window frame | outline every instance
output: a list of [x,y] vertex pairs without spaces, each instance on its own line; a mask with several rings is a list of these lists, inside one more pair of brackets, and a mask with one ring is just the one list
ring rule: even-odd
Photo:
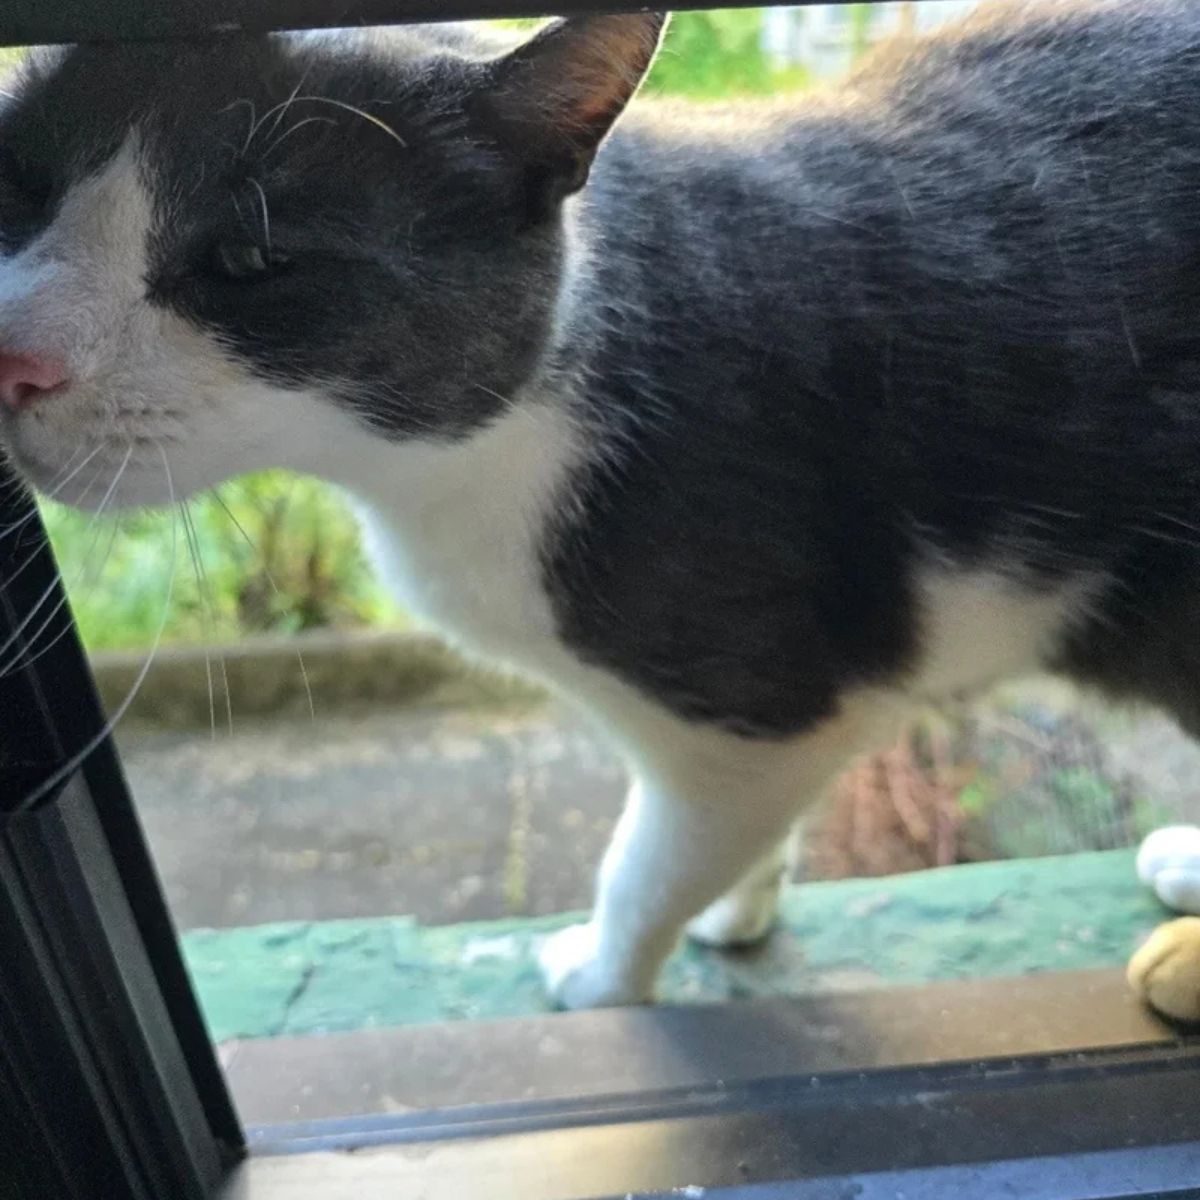
[[[509,1091],[475,1104],[427,1095],[420,1112],[401,1116],[254,1125],[245,1138],[189,981],[172,923],[33,501],[0,466],[0,645],[25,649],[19,616],[40,600],[57,613],[23,666],[0,681],[0,1104],[7,1139],[0,1197],[206,1200],[223,1189],[228,1200],[351,1194],[390,1171],[388,1196],[555,1200],[676,1193],[734,1200],[803,1200],[845,1195],[1012,1195],[1030,1200],[1200,1194],[1200,1106],[1185,1101],[1200,1085],[1200,1041],[1180,1036],[1133,1004],[1117,972],[891,991],[877,996],[758,1004],[752,1023],[745,1009],[582,1014],[544,1019],[524,1033],[565,1038],[569,1070],[602,1045],[615,1089],[554,1085],[508,1024],[387,1032],[375,1048],[403,1064],[422,1037],[426,1053],[502,1071]],[[222,36],[240,31],[594,11],[575,0],[355,0],[205,0],[169,7],[152,0],[8,0],[0,20],[0,44]],[[688,1050],[682,1073],[660,1064],[644,1077],[649,1033]],[[863,1030],[897,1029],[884,1056],[865,1054]],[[61,772],[62,779],[34,804],[22,803],[30,784]],[[1021,1013],[1035,1015],[1003,1046],[994,1034]],[[290,1049],[282,1042],[257,1049],[261,1068]],[[605,11],[647,7],[635,1],[608,0]]]
[[[1134,1000],[1119,971],[1103,970],[1000,980],[962,981],[857,994],[746,1001],[735,1005],[617,1010],[252,1042],[231,1063],[245,1108],[252,1156],[227,1200],[321,1197],[316,1185],[388,1185],[388,1196],[472,1196],[470,1181],[488,1179],[487,1200],[589,1200],[664,1195],[701,1187],[707,1200],[759,1197],[1008,1196],[1042,1200],[1145,1194],[1174,1195],[1200,1182],[1200,1122],[1187,1099],[1200,1066],[1200,1041],[1181,1039]],[[341,1070],[355,1085],[295,1121],[279,1121],[294,1093]],[[403,1110],[349,1119],[332,1115],[348,1101],[370,1099],[358,1089],[367,1075],[374,1097]],[[295,1181],[299,1167],[277,1161],[300,1154],[317,1177]]]
[[[260,0],[181,0],[167,5],[158,0],[6,0],[0,19],[0,45],[25,46],[83,41],[97,42],[190,39],[287,30],[520,17],[563,16],[594,12],[642,11],[670,7],[677,10],[762,7],[761,0],[722,0],[721,5],[694,0],[678,5],[658,5],[641,0],[607,0],[600,4],[586,0]],[[819,0],[800,0],[805,6]]]
[[[41,519],[29,496],[0,463],[0,641],[7,662],[20,652],[22,664],[0,681],[0,955],[0,1077],[35,1122],[14,1150],[16,1169],[33,1179],[52,1171],[53,1190],[23,1192],[30,1196],[95,1197],[95,1179],[104,1179],[111,1195],[202,1200],[244,1150],[244,1136],[212,1050],[157,877],[97,696]],[[62,780],[31,805],[24,798],[58,774]],[[23,629],[19,618],[37,606],[39,617]]]

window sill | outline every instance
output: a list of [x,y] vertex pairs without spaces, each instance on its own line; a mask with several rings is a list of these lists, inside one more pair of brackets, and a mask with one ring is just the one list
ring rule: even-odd
[[[707,1188],[697,1185],[637,1195],[622,1191],[598,1200],[678,1200],[683,1196],[704,1200],[890,1200],[906,1196],[929,1200],[992,1200],[1125,1200],[1136,1196],[1164,1200],[1197,1196],[1188,1183],[1200,1173],[1200,1143],[1151,1149],[1128,1150],[907,1171]],[[369,1155],[324,1154],[295,1159],[253,1159],[239,1170],[220,1200],[446,1200],[562,1200],[577,1193],[528,1189],[524,1179],[515,1185],[503,1176],[481,1188],[477,1180],[464,1180],[465,1190],[448,1191],[442,1174],[430,1171],[423,1181],[409,1154],[392,1147]]]
[[[230,1066],[249,1118],[278,1113],[306,1079],[315,1084],[304,1120],[249,1129],[252,1157],[232,1179],[223,1200],[371,1200],[589,1200],[636,1195],[704,1196],[708,1200],[802,1200],[833,1197],[1026,1197],[1030,1200],[1166,1194],[1200,1177],[1200,1113],[1193,1102],[1200,1044],[1182,1039],[1133,1002],[1118,971],[1105,971],[722,1006],[611,1011],[246,1044]],[[362,1076],[400,1112],[338,1120],[327,1113],[332,1103],[355,1101],[334,1079]]]

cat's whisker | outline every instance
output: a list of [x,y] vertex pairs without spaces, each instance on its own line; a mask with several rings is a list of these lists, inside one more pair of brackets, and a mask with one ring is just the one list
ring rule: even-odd
[[1194,524],[1172,514],[1165,512],[1155,512],[1152,519],[1161,520],[1179,526],[1189,531],[1200,535],[1200,525]]
[[[45,499],[55,500],[61,494],[63,489],[97,456],[104,447],[104,443],[99,443],[93,449],[66,477],[59,482],[52,482]],[[94,483],[94,479],[89,485],[88,490]],[[85,489],[84,496],[88,493]]]
[[[82,447],[77,447],[59,470],[55,474],[45,489],[48,495],[52,496],[57,488],[67,481],[62,478],[71,470],[82,451]],[[12,486],[23,486],[18,478],[12,481]],[[92,458],[101,446],[97,445],[92,452]],[[86,465],[86,461],[81,466]]]
[[[259,548],[241,524],[217,488],[212,488],[210,493],[225,513],[239,534],[254,553],[261,556]],[[311,720],[316,721],[314,701],[306,665],[301,651],[298,647],[296,652]],[[263,573],[276,597],[283,595],[273,575],[263,561],[262,567]]]
[[240,201],[235,190],[230,189],[230,197],[238,219],[239,223],[248,235],[252,235],[253,231],[252,225],[246,218],[242,210]]
[[[61,572],[56,566],[53,578],[41,595],[33,604],[24,617],[20,620],[4,642],[0,644],[0,655],[4,654],[14,645],[20,641],[25,629],[30,625],[44,605],[63,582]],[[35,552],[35,557],[43,552],[49,541],[44,538]],[[5,667],[0,667],[0,678],[4,677],[8,672],[6,663]],[[51,619],[62,605],[62,601],[50,612]],[[19,661],[21,651],[16,657]]]
[[478,390],[498,400],[508,408],[513,407],[514,402],[511,398],[504,396],[493,389],[481,383],[475,382],[471,385]]
[[[61,469],[56,479],[58,482],[52,481],[45,493],[44,500],[54,500],[61,492],[100,451],[104,447],[98,444],[85,459],[75,467],[65,479],[61,478],[63,471],[68,470],[72,461],[79,454],[78,449],[72,456],[67,465]],[[26,516],[4,528],[0,528],[0,539],[23,528],[33,517],[37,510],[31,507]],[[26,486],[19,480],[15,480],[14,486],[20,488]]]
[[1129,525],[1125,527],[1131,532],[1136,533],[1166,544],[1200,550],[1200,539],[1188,537],[1156,529],[1143,525]]
[[379,129],[395,141],[403,148],[408,149],[408,143],[390,126],[380,118],[348,102],[329,97],[325,97],[317,95],[302,95],[295,98],[295,103],[306,102],[325,104],[350,113],[361,118]]
[[249,112],[249,124],[248,131],[241,150],[241,156],[245,155],[253,139],[257,128],[256,107],[250,98],[239,98],[226,107],[222,112],[228,112],[242,105],[248,106]]
[[1029,500],[1022,500],[1020,503],[1022,508],[1026,508],[1033,512],[1045,513],[1053,517],[1063,517],[1069,521],[1083,521],[1083,513],[1075,511],[1069,508],[1057,508],[1052,504],[1036,504]]
[[[129,692],[100,730],[77,753],[24,798],[23,806],[27,808],[49,793],[76,770],[112,732],[128,710],[145,680],[153,664],[168,621],[173,593],[178,544],[178,518],[172,521],[171,553],[162,616],[150,650]],[[156,443],[161,454],[170,506],[175,507],[175,490],[165,449],[160,443]]]
[[[0,591],[5,590],[20,577],[31,564],[36,561],[48,539],[42,536],[30,553],[15,570],[8,574],[0,583]],[[103,473],[102,467],[87,484],[81,498],[86,497],[90,492],[92,488]],[[34,506],[29,514],[14,526],[14,531],[32,519],[38,510]],[[100,510],[98,507],[85,529],[85,533],[90,532],[93,528]],[[124,467],[124,463],[118,472],[118,478]],[[99,508],[103,508],[103,500]]]
[[[215,737],[215,718],[210,651],[207,643],[214,639],[214,632],[217,622],[216,606],[213,600],[213,590],[208,578],[193,514],[185,501],[182,509],[185,532],[189,539],[189,547],[198,586],[207,615],[205,633],[206,642],[205,653],[209,687],[210,715],[213,736]],[[233,730],[232,699],[225,656],[221,653],[219,659],[228,730],[232,736]]]
[[[288,109],[294,105],[296,96],[300,96],[300,91],[308,81],[308,77],[312,72],[312,65],[310,61],[296,83],[286,101],[275,106],[278,110],[274,123],[268,132],[268,138],[276,131],[284,117],[288,115]],[[259,123],[260,128],[274,109],[270,109]]]
[[37,558],[45,546],[49,545],[49,537],[43,533],[35,543],[29,554],[15,570],[0,579],[0,592],[7,590]]
[[1130,351],[1132,361],[1135,368],[1140,371],[1142,367],[1142,358],[1140,350],[1136,342],[1132,327],[1124,301],[1118,296],[1117,305],[1123,329]]
[[[97,567],[93,570],[90,564],[90,554],[85,562],[81,578],[90,573],[92,577],[88,584],[88,597],[92,594],[99,583],[104,569],[111,555],[120,527],[119,517],[112,520],[112,533],[106,546],[105,551]],[[21,660],[19,655],[9,666],[13,669],[32,666],[73,630],[73,623],[65,620],[62,628],[29,658]],[[68,597],[78,589],[78,581],[67,589]],[[4,667],[0,667],[0,679],[10,672]]]
[[195,533],[189,518],[187,501],[180,504],[180,514],[183,526],[185,539],[203,612],[202,623],[203,627],[205,668],[210,719],[210,736],[214,741],[216,737],[215,702],[210,648],[211,636],[211,609],[208,598],[203,587],[200,569],[198,565],[198,552],[194,541]]
[[[4,642],[0,644],[0,656],[5,654],[22,639],[24,633],[63,581],[60,571],[56,569],[54,578]],[[87,526],[87,532],[95,531],[85,554],[84,567],[91,558],[103,527],[99,522],[121,479],[134,451],[131,444],[125,457]],[[33,646],[68,602],[67,590],[64,584],[62,597],[52,607],[34,633],[26,639],[27,645],[19,649],[14,659],[0,664],[0,679],[8,674],[20,660],[29,647]],[[28,559],[18,573],[29,563]],[[40,547],[36,554],[42,553]]]
[[300,129],[312,123],[320,123],[328,125],[337,125],[333,118],[312,116],[301,120],[290,126],[263,150],[257,157],[257,162],[261,164],[288,138]]
[[286,101],[275,106],[265,114],[259,126],[263,124],[271,113],[278,110],[268,135],[274,134],[291,106],[302,89],[311,69],[311,64],[293,88]]
[[251,178],[247,181],[256,191],[259,201],[262,219],[264,243],[265,248],[269,257],[271,253],[271,236],[268,204],[265,192],[261,184],[255,178]]
[[92,589],[98,585],[105,566],[111,556],[112,550],[121,527],[120,522],[120,514],[107,513],[111,529],[111,533],[103,554],[98,565],[93,566],[89,555],[84,562],[77,585],[81,583]]
[[270,107],[257,122],[253,122],[245,147],[245,152],[249,151],[250,146],[266,121],[274,114],[275,119],[268,134],[274,134],[294,102],[310,76],[314,64],[310,63],[304,70],[299,79],[286,100],[278,103]]
[[[0,539],[15,533],[26,527],[33,518],[37,511],[36,507],[31,506],[30,511],[23,517],[0,530]],[[18,481],[17,487],[23,489],[25,485]]]

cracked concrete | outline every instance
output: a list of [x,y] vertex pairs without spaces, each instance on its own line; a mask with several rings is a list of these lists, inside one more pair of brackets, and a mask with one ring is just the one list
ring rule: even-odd
[[[685,944],[673,957],[664,975],[663,996],[670,1001],[714,1003],[751,997],[869,990],[898,984],[1121,966],[1143,937],[1168,913],[1137,879],[1130,850],[1017,862],[987,863],[878,879],[851,880],[792,887],[784,897],[781,928],[760,948],[725,954]],[[547,1002],[535,961],[540,939],[580,914],[433,927],[405,918],[372,918],[338,922],[284,923],[241,929],[196,931],[183,937],[185,954],[215,1040],[330,1032],[447,1020],[497,1018],[546,1012]]]

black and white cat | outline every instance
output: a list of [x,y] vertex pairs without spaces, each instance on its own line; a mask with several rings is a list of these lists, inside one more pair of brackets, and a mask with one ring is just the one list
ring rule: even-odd
[[555,23],[514,49],[458,28],[229,40],[211,46],[95,47],[39,53],[18,76],[0,117],[0,441],[27,480],[81,506],[163,504],[254,468],[284,466],[334,480],[358,497],[378,558],[404,601],[475,654],[516,665],[574,697],[606,723],[637,781],[601,871],[595,917],[549,941],[543,958],[553,994],[567,1006],[643,1002],[686,921],[703,940],[731,944],[762,936],[772,918],[788,826],[851,756],[886,739],[911,707],[1040,667],[1168,708],[1193,733],[1200,724],[1200,6],[1181,0],[1015,7],[884,55],[832,96],[719,110],[641,104],[612,129],[651,61],[664,19],[658,15],[596,16]]

